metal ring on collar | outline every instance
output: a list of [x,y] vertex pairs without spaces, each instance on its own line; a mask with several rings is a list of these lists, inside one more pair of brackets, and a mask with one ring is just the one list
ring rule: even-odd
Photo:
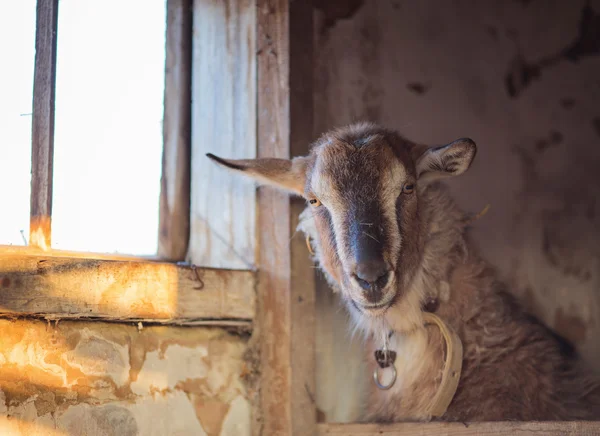
[[374,381],[378,388],[383,390],[387,390],[391,388],[395,382],[397,375],[396,369],[394,365],[393,364],[388,368],[391,368],[392,372],[392,378],[390,382],[388,384],[384,385],[380,383],[378,374],[379,370],[379,368],[375,368],[373,375]]

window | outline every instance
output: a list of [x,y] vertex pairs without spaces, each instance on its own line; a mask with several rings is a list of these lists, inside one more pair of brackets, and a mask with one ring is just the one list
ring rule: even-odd
[[[49,331],[49,349],[62,355],[49,366],[39,333],[31,336],[35,351],[23,354],[20,374],[6,357],[17,349],[8,330],[0,346],[0,427],[7,433],[14,428],[46,434],[66,427],[57,419],[58,411],[31,412],[32,401],[44,390],[63,415],[70,414],[60,396],[73,387],[70,405],[76,412],[67,432],[106,430],[104,425],[94,427],[98,409],[110,413],[105,422],[114,421],[114,410],[131,425],[130,415],[122,415],[124,403],[143,414],[142,429],[190,429],[189,422],[166,422],[156,410],[174,410],[152,384],[116,397],[103,391],[100,385],[117,385],[96,378],[118,360],[127,374],[130,363],[126,354],[106,352],[105,341],[93,339],[69,351],[94,368],[89,396],[77,398],[81,378],[58,389],[54,381],[56,368],[66,368],[65,331],[55,325],[62,319],[88,322],[60,322],[63,328],[70,326],[78,337],[87,328],[111,332],[128,330],[147,338],[148,350],[168,333],[182,339],[181,348],[208,358],[205,346],[188,343],[188,333],[214,345],[213,333],[227,341],[223,355],[229,357],[233,342],[225,331],[171,327],[176,326],[214,326],[246,333],[251,331],[256,311],[255,273],[191,267],[170,262],[183,260],[189,239],[190,151],[191,1],[169,0],[167,15],[164,2],[101,2],[60,0],[34,0],[0,18],[2,40],[15,46],[3,54],[20,63],[10,77],[0,79],[2,97],[11,91],[9,106],[0,100],[2,131],[11,135],[0,146],[1,202],[18,197],[19,205],[0,205],[0,230],[16,227],[16,235],[0,233],[0,316],[4,326],[16,324],[5,319],[24,318],[17,323],[26,331]],[[225,380],[235,388],[235,396],[219,403],[236,405],[221,418],[231,427],[249,428],[250,412],[236,369],[235,379]],[[167,389],[179,411],[182,399],[192,420],[202,421],[196,411],[203,401],[197,393],[212,399],[196,380],[193,388]],[[172,380],[169,374],[176,360],[163,365],[148,362],[151,380]],[[158,244],[159,257],[116,256],[115,250],[136,254],[155,253]],[[246,334],[234,337],[236,352],[243,352]],[[224,409],[210,400],[205,409],[207,416]],[[79,414],[82,408],[88,410],[92,426]],[[221,374],[222,359],[216,358],[215,370]],[[30,247],[6,246],[23,245],[22,229]],[[163,328],[147,328],[147,324],[168,324]],[[30,24],[29,29],[20,27],[16,19]],[[57,246],[69,250],[84,250],[88,253],[56,250]],[[24,331],[17,327],[14,335],[22,337]],[[56,93],[54,98],[54,65],[56,69]],[[198,368],[209,376],[201,361]],[[156,398],[156,409],[147,405]],[[34,318],[48,320],[47,326]],[[110,325],[108,321],[128,325]],[[165,111],[163,134],[163,99]]]
[[108,0],[100,2],[61,0],[59,10],[57,59],[53,223],[52,248],[98,252],[115,252],[143,255],[156,254],[158,229],[158,205],[160,189],[165,53],[165,1],[130,0],[126,1]]
[[[163,138],[162,127],[164,88],[166,8],[165,1],[147,2],[141,0],[122,2],[114,0],[99,2],[61,0],[58,14],[52,224],[52,248],[79,251],[155,255],[157,250],[162,146]],[[0,84],[1,94],[9,97],[0,101],[0,119],[7,138],[0,145],[0,186],[12,188],[2,190],[2,204],[10,205],[0,217],[0,244],[23,245],[28,233],[31,153],[31,113],[35,48],[35,0],[15,2],[16,20],[10,13],[2,16],[2,41],[14,66]]]
[[4,57],[11,60],[3,66],[0,83],[0,131],[2,133],[0,141],[0,244],[23,245],[29,232],[30,176],[31,164],[31,109],[33,82],[33,72],[35,48],[35,20],[36,0],[20,0],[11,4],[11,14],[0,14],[0,45]]

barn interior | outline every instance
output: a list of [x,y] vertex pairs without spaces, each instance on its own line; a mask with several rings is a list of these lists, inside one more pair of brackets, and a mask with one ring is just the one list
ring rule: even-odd
[[[150,44],[133,36],[145,14],[142,2],[122,13],[91,1],[85,14],[70,17],[82,27],[104,8],[123,41],[93,45],[83,36],[72,53],[73,77],[86,77],[85,63],[98,58],[114,72],[116,84],[86,78],[89,95],[77,88],[76,112],[84,114],[77,124],[56,106],[67,99],[61,76],[61,36],[75,42],[79,35],[61,28],[67,1],[37,0],[20,18],[31,27],[30,59],[3,73],[0,88],[7,94],[15,77],[31,75],[31,113],[21,119],[31,136],[0,143],[0,227],[17,234],[10,217],[27,217],[29,230],[15,242],[0,234],[0,304],[0,433],[19,435],[128,435],[423,434],[428,431],[459,435],[464,431],[575,434],[599,431],[598,423],[460,423],[359,424],[372,378],[364,363],[364,342],[351,334],[347,312],[311,260],[304,236],[295,231],[306,202],[236,176],[213,165],[205,153],[234,158],[305,156],[315,138],[328,130],[357,121],[371,121],[396,130],[412,141],[434,145],[469,136],[478,144],[477,159],[466,174],[447,182],[455,199],[467,213],[486,212],[472,224],[472,239],[522,305],[574,345],[587,364],[600,373],[600,203],[600,0],[421,1],[391,0],[166,0],[160,38]],[[127,122],[128,112],[144,109],[121,100],[114,108],[124,120],[122,133],[102,136],[108,111],[91,112],[103,93],[127,94],[147,66],[122,71],[110,55],[121,43],[131,54],[137,48],[160,52],[160,87],[147,89],[163,112],[154,162],[136,140],[147,124]],[[121,241],[149,222],[154,224],[141,238],[152,242],[150,252],[118,251],[81,241],[94,232],[100,242],[125,228]],[[61,225],[69,195],[65,187],[81,184],[81,197],[71,197],[78,208],[78,233],[58,240],[76,224]],[[99,175],[85,177],[110,141],[113,148]],[[22,114],[0,101],[7,131]],[[107,196],[85,195],[113,179],[120,181]],[[69,128],[77,147],[92,154],[65,151]],[[144,168],[155,166],[149,184],[139,182]],[[70,165],[81,167],[77,177],[64,177]],[[10,48],[12,33],[4,34],[0,47]],[[17,165],[17,150],[26,150],[24,164]],[[120,160],[127,170],[114,170]],[[111,21],[101,26],[110,33]]]

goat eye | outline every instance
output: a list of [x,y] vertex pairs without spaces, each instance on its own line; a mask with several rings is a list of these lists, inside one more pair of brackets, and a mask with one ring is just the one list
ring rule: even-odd
[[309,202],[313,207],[317,207],[321,205],[321,203],[318,199],[312,198],[314,199],[310,199]]
[[406,194],[411,194],[414,190],[414,184],[406,184],[408,185],[404,185],[403,189],[403,193]]

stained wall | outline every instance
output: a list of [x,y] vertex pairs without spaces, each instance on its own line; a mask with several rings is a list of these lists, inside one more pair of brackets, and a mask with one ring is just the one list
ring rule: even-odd
[[249,435],[251,411],[243,378],[246,368],[243,356],[246,346],[246,339],[219,329],[127,325],[111,323],[62,321],[57,324],[28,320],[0,320],[0,435],[85,435],[89,436],[180,435]]

